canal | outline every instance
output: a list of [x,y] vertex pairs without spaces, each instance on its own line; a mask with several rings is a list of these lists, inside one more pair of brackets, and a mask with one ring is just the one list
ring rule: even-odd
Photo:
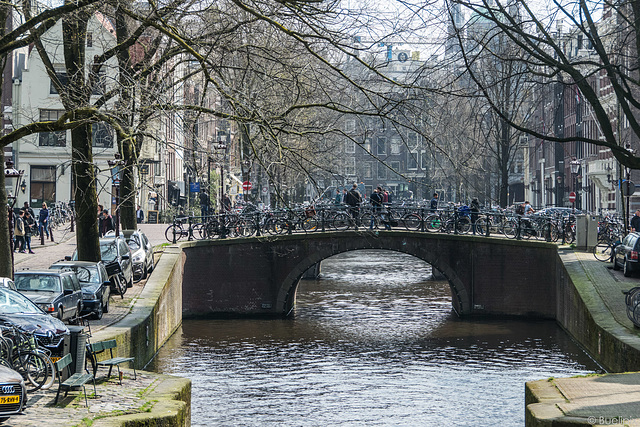
[[598,372],[599,368],[553,321],[485,320],[461,320],[452,312],[450,291],[447,282],[430,281],[431,267],[408,255],[383,251],[354,251],[323,260],[321,279],[301,281],[294,315],[287,319],[245,319],[185,320],[181,328],[161,350],[148,369],[192,378],[192,426],[237,425],[247,426],[280,425],[312,426],[323,425],[393,425],[520,426],[524,424],[524,382],[532,380]]

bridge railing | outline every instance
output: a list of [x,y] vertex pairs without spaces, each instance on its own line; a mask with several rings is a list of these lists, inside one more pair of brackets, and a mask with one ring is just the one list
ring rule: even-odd
[[175,217],[173,223],[169,225],[165,233],[167,240],[174,242],[181,240],[206,239],[304,233],[323,231],[368,230],[374,232],[385,229],[401,229],[415,232],[436,233],[473,234],[479,236],[521,239],[540,239],[548,241],[559,241],[571,243],[575,238],[575,215],[538,215],[522,216],[508,210],[486,210],[474,212],[465,207],[447,206],[441,209],[433,210],[423,206],[408,206],[388,204],[381,207],[362,205],[355,207],[344,205],[322,205],[263,211],[255,209],[247,209],[204,216],[183,216]]

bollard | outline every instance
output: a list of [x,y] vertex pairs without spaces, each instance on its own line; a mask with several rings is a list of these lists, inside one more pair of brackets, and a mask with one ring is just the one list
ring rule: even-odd
[[425,216],[423,207],[421,207],[420,212],[420,230],[421,232],[425,232],[425,223],[424,218]]
[[45,228],[44,225],[40,231],[40,241],[41,245],[45,245],[44,236]]
[[321,219],[321,231],[324,232],[325,232],[325,210],[323,206],[320,211]]
[[516,238],[517,240],[521,240],[522,239],[521,228],[522,218],[519,214],[517,218]]
[[176,236],[176,221],[174,216],[174,218],[172,230],[173,239],[172,237],[172,243],[175,244],[177,243]]
[[190,214],[188,217],[188,241],[192,241],[193,239],[192,219],[192,217]]
[[458,212],[457,208],[454,207],[454,234],[458,234]]
[[51,243],[52,242],[54,242],[53,229],[51,228],[49,228],[49,234]]
[[70,231],[73,232],[74,232],[74,216],[72,213],[70,216]]

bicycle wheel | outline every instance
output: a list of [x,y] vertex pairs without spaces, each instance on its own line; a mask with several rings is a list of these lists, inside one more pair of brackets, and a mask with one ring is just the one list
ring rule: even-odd
[[416,231],[420,230],[422,221],[421,217],[417,214],[413,213],[412,214],[408,214],[402,217],[402,221],[404,224],[404,226],[407,230]]
[[319,224],[316,218],[314,217],[308,217],[301,220],[301,225],[302,229],[306,232],[314,232],[319,230],[320,228]]
[[166,229],[165,233],[165,237],[169,242],[173,242],[173,238],[175,234],[175,237],[176,241],[180,240],[184,233],[181,225],[179,224],[172,224]]
[[332,224],[333,228],[337,230],[346,230],[348,229],[350,225],[352,220],[350,216],[346,213],[342,212],[335,215],[333,219]]
[[255,224],[250,220],[239,220],[236,224],[234,228],[237,236],[242,237],[248,237],[252,236],[255,232]]
[[366,228],[378,229],[380,224],[380,219],[378,216],[371,212],[365,212],[361,215],[360,220],[361,224]]
[[440,231],[442,227],[442,221],[439,215],[434,214],[430,214],[425,220],[425,229],[430,232]]
[[469,232],[471,228],[471,222],[469,218],[464,216],[459,218],[458,217],[457,229],[459,234],[465,234]]
[[18,354],[14,362],[14,366],[19,366],[24,371],[23,374],[33,387],[27,392],[32,392],[40,389],[46,384],[49,376],[49,368],[47,363],[41,354],[33,352]]
[[194,239],[201,239],[204,237],[201,237],[205,234],[203,231],[205,226],[201,223],[197,223],[192,225],[192,235]]
[[603,262],[607,262],[611,261],[613,254],[613,247],[611,244],[603,243],[598,243],[594,248],[593,252],[596,259]]
[[487,220],[486,218],[478,218],[475,223],[475,228],[477,236],[478,235],[484,236],[486,235],[487,227],[488,227]]
[[51,388],[55,382],[55,366],[49,355],[42,352],[38,352],[44,359],[46,364],[47,374],[47,379],[41,388],[44,390]]
[[515,238],[516,236],[517,229],[517,225],[515,221],[511,220],[508,220],[503,223],[502,227],[502,231],[506,238]]

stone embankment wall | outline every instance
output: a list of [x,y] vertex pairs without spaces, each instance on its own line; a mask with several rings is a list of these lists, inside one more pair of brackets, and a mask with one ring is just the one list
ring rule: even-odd
[[[135,309],[119,322],[94,334],[91,339],[94,342],[110,339],[116,339],[118,356],[135,357],[136,369],[142,369],[150,362],[160,348],[182,323],[182,299],[183,253],[180,247],[167,247],[161,257],[138,299],[133,302]],[[125,426],[129,427],[140,426],[190,426],[191,386],[190,380],[177,378],[175,382],[167,382],[169,389],[157,390],[153,391],[157,401],[151,412],[106,419],[93,425]]]

